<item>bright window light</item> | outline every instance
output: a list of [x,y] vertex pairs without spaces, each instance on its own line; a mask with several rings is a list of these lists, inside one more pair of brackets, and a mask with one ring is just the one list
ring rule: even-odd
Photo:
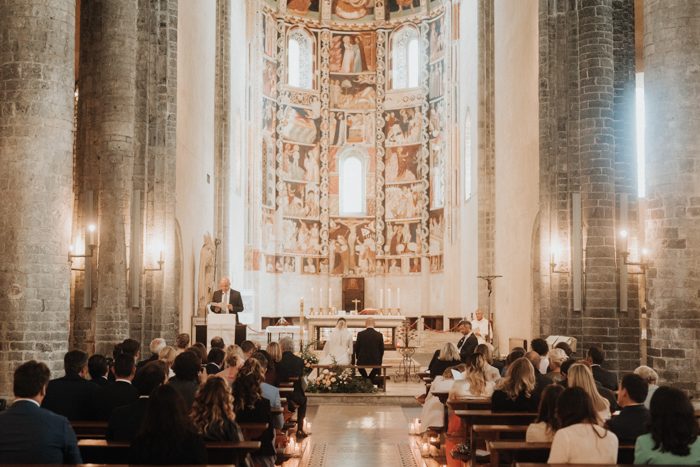
[[288,85],[295,87],[300,87],[301,80],[300,59],[300,45],[297,40],[291,39],[288,46]]
[[364,183],[363,164],[360,158],[355,155],[350,155],[342,159],[340,174],[340,210],[342,215],[361,215],[365,213],[364,204],[365,204],[364,195]]

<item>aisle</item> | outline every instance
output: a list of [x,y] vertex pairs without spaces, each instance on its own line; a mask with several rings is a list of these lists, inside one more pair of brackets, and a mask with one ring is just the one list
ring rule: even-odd
[[403,409],[398,406],[358,405],[321,405],[313,418],[313,430],[309,455],[305,457],[304,467],[367,467],[371,466],[392,467],[417,467],[411,453],[407,431],[408,421]]

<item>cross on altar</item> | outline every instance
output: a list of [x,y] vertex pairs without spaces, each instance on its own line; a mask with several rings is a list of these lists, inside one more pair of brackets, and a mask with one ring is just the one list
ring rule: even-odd
[[354,303],[355,307],[355,312],[359,311],[358,310],[358,305],[361,301],[357,299],[356,299],[352,301]]

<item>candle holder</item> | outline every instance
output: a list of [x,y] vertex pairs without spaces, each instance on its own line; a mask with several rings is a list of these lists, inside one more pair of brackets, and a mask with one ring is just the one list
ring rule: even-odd
[[422,442],[420,446],[420,451],[421,457],[425,458],[429,458],[430,456],[430,447],[429,443],[425,442]]

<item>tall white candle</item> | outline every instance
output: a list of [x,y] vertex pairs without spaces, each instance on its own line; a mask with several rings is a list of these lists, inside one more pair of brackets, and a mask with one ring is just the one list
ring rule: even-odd
[[396,296],[397,306],[396,306],[399,310],[400,308],[400,288],[397,288]]
[[387,307],[390,309],[392,306],[391,294],[391,290],[389,287],[387,290]]
[[314,289],[312,286],[311,291],[310,305],[313,310],[314,307]]
[[328,291],[328,308],[330,309],[332,305],[331,306],[332,301],[331,296],[331,289],[329,286]]
[[379,308],[382,309],[384,308],[384,289],[382,288],[380,288],[379,293],[380,291],[379,300]]

